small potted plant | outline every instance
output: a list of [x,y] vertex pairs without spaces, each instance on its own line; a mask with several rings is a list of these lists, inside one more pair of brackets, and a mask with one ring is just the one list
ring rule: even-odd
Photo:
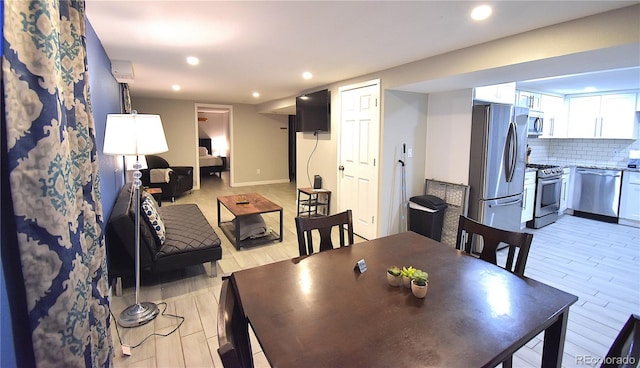
[[416,270],[413,275],[411,283],[411,288],[413,295],[419,298],[424,298],[427,292],[428,282],[428,273],[421,270]]
[[391,266],[387,271],[387,280],[389,284],[390,285],[396,287],[401,285],[402,283],[401,274],[401,270],[396,266]]
[[408,266],[410,267],[403,267],[401,273],[403,286],[407,288],[410,288],[410,283],[416,269],[412,266]]

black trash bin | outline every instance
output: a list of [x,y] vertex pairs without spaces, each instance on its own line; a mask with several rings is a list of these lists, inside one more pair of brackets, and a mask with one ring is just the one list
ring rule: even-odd
[[428,237],[437,241],[441,240],[444,216],[444,211],[448,205],[442,199],[432,195],[422,195],[410,198],[409,207],[409,230]]

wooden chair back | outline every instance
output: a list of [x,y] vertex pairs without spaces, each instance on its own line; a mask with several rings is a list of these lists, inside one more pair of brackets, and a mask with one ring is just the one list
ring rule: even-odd
[[[468,254],[472,254],[473,234],[482,237],[483,243],[483,247],[480,253],[479,258],[497,265],[497,250],[500,243],[506,243],[509,248],[505,266],[504,268],[511,272],[520,276],[524,275],[525,268],[529,252],[533,237],[532,233],[508,231],[495,228],[485,225],[461,215],[459,221],[456,244],[456,248]],[[467,234],[465,242],[464,232]],[[516,259],[516,250],[518,250]]]
[[233,275],[223,278],[217,316],[217,327],[219,347],[217,351],[225,368],[248,368],[253,367],[253,359],[248,327],[248,322],[243,310],[236,291]]
[[638,367],[638,363],[640,362],[640,316],[632,314],[620,331],[607,354],[601,367],[607,368],[616,367]]
[[[310,255],[314,253],[312,234],[312,230],[318,230],[320,237],[319,251],[329,250],[334,248],[331,238],[332,227],[337,226],[339,230],[340,247],[354,244],[354,238],[352,218],[352,213],[350,209],[340,213],[328,216],[308,217],[295,217],[300,256]],[[347,234],[348,243],[345,243],[345,230]]]

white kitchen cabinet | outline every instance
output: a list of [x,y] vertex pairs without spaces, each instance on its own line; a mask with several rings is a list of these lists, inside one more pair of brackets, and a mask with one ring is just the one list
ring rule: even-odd
[[633,139],[637,138],[637,123],[635,117],[636,94],[614,94],[612,95],[603,95],[600,114],[601,116],[601,129],[600,136],[603,138],[623,138]]
[[528,171],[525,175],[524,183],[523,200],[523,205],[521,219],[521,223],[525,223],[533,219],[535,202],[534,201],[535,197],[536,183],[536,171]]
[[570,185],[570,176],[571,168],[564,168],[562,177],[561,186],[560,200],[559,207],[559,214],[562,215],[567,210],[568,206],[568,199],[572,196]]
[[567,109],[565,105],[564,98],[562,97],[547,95],[541,95],[541,108],[544,113],[543,128],[543,133],[540,138],[567,138]]
[[636,93],[627,93],[625,94],[615,94],[596,96],[578,96],[569,98],[568,134],[567,138],[599,138],[622,139],[637,139],[637,125],[635,117],[636,99]]
[[625,225],[640,227],[640,172],[628,170],[624,170],[622,181],[619,214],[619,223]]
[[474,100],[489,102],[502,103],[509,104],[513,104],[515,99],[516,93],[515,86],[515,82],[511,83],[508,83],[484,86],[474,88]]
[[526,91],[517,91],[516,96],[516,106],[526,107],[533,110],[542,110],[541,104],[542,104],[541,100],[542,94]]

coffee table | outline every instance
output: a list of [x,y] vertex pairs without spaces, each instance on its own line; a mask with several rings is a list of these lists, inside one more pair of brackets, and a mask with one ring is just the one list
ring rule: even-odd
[[[283,242],[283,208],[265,198],[257,193],[247,193],[238,195],[222,196],[217,198],[218,227],[221,228],[224,233],[238,251],[242,247],[247,247],[259,245],[278,240],[278,241]],[[266,235],[260,238],[240,240],[240,217],[266,213],[279,212],[279,234],[271,231]],[[237,219],[236,223],[239,226],[234,226],[233,221],[221,222],[221,204]]]

